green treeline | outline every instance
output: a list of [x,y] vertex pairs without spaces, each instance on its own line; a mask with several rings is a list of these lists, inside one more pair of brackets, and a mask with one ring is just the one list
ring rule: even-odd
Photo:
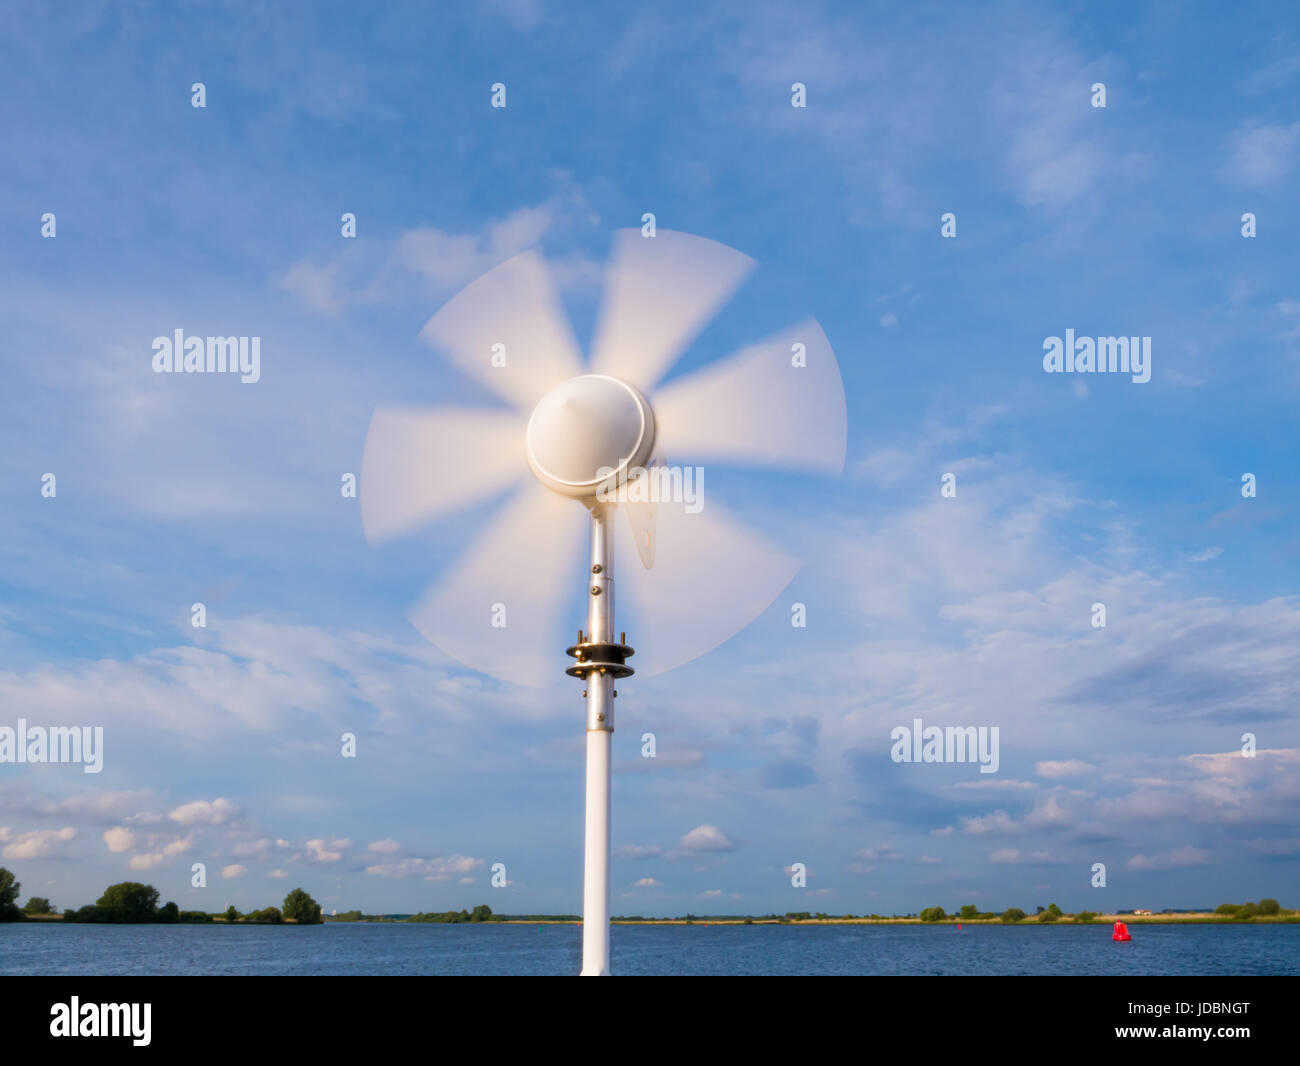
[[[1001,913],[979,911],[973,904],[966,904],[953,914],[947,914],[943,907],[936,906],[920,910],[919,917],[922,922],[998,920],[1007,924],[1019,923],[1030,918],[1022,909],[1012,907]],[[1212,912],[1218,919],[1247,920],[1256,917],[1281,917],[1300,918],[1300,912],[1283,910],[1276,899],[1261,899],[1259,903],[1234,904],[1223,903]],[[1099,915],[1086,910],[1071,914],[1066,913],[1054,902],[1045,908],[1039,905],[1033,919],[1040,923],[1053,923],[1067,918],[1079,924],[1095,921]],[[1128,917],[1130,912],[1117,912]]]
[[[1038,907],[1032,916],[1016,906],[1000,912],[982,911],[972,904],[964,905],[950,913],[940,906],[923,908],[918,914],[887,915],[874,913],[833,915],[825,912],[796,911],[755,916],[739,915],[698,916],[690,913],[678,918],[649,918],[639,915],[616,915],[611,918],[612,923],[700,923],[785,924],[822,921],[890,921],[916,919],[928,923],[968,921],[972,922],[1085,924],[1097,921],[1100,915],[1087,909],[1072,914],[1063,911],[1056,903]],[[455,923],[491,922],[581,922],[581,915],[554,915],[495,914],[485,904],[466,910],[403,915],[370,915],[354,910],[327,917],[327,921]],[[1256,916],[1288,922],[1300,922],[1300,911],[1286,911],[1275,900],[1265,899],[1256,904],[1223,904],[1213,912],[1179,912],[1180,918],[1169,919],[1117,912],[1131,921],[1158,920],[1214,922],[1248,920]],[[1198,917],[1181,917],[1183,913]]]
[[1284,913],[1276,899],[1264,898],[1257,903],[1249,902],[1242,904],[1224,903],[1219,905],[1214,913],[1220,916],[1228,917],[1238,920],[1249,920],[1258,916],[1274,917]]
[[[269,907],[242,915],[232,906],[219,916],[200,911],[181,911],[176,903],[170,901],[160,906],[158,890],[152,886],[136,882],[123,882],[109,886],[96,903],[64,911],[62,921],[81,923],[143,924],[203,923],[221,919],[228,922],[319,924],[322,920],[320,905],[301,888],[295,888],[286,896],[281,908]],[[21,886],[11,871],[0,866],[0,921],[32,919],[59,914],[47,898],[33,897],[20,909],[17,902]]]
[[500,916],[494,916],[490,907],[484,903],[475,907],[469,912],[462,910],[458,912],[440,912],[420,913],[407,917],[404,921],[411,922],[434,923],[470,923],[500,921],[504,919]]
[[352,910],[325,917],[326,922],[395,922],[441,924],[481,923],[492,922],[581,922],[580,915],[570,915],[494,914],[489,906],[482,904],[469,911],[423,912],[411,915],[394,914],[380,915],[371,915],[358,910]]

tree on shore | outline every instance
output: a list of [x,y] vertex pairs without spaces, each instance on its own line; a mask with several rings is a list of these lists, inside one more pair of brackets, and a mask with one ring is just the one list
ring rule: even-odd
[[155,887],[136,882],[123,882],[109,886],[95,905],[104,911],[104,920],[117,923],[139,923],[156,921],[159,893]]
[[922,909],[919,914],[920,920],[924,922],[936,922],[944,920],[947,916],[944,909],[941,905]]
[[[151,885],[127,881],[108,886],[96,903],[65,909],[61,920],[71,923],[150,923],[165,924],[211,922],[215,915],[201,911],[182,911],[173,900],[159,906],[159,891]],[[12,871],[0,866],[0,921],[19,921],[29,916],[57,915],[58,911],[47,898],[32,896],[21,909],[17,903],[21,886]],[[321,907],[301,888],[292,891],[285,899],[286,914],[274,906],[250,912],[243,920],[260,923],[279,924],[287,917],[305,925],[322,922]],[[227,922],[241,921],[240,912],[231,904],[223,914]],[[491,910],[481,905],[472,920],[490,920]]]
[[1018,908],[1012,908],[1008,909],[1002,913],[1001,920],[1005,923],[1014,923],[1019,922],[1025,919],[1026,915],[1024,911]]
[[17,901],[21,887],[20,883],[16,881],[14,874],[6,868],[0,867],[0,921],[13,921],[22,919],[22,913],[17,905]]
[[[457,924],[461,923],[501,921],[500,916],[494,915],[488,905],[480,904],[473,908],[472,912],[466,910],[442,912],[419,913],[406,919],[409,922],[439,923]],[[695,916],[687,914],[686,918],[687,922],[695,921]]]
[[282,915],[285,920],[294,921],[300,924],[317,924],[322,922],[321,907],[310,895],[301,888],[296,888],[287,894],[282,906]]
[[1214,912],[1218,916],[1230,917],[1240,920],[1249,920],[1257,916],[1274,917],[1280,915],[1281,909],[1279,902],[1275,899],[1269,898],[1263,898],[1257,903],[1249,901],[1243,904],[1225,903],[1219,905]]

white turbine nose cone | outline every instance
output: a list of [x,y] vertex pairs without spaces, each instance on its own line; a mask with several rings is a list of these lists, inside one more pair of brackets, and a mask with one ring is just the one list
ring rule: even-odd
[[563,494],[578,497],[593,497],[612,471],[617,471],[615,484],[625,479],[627,468],[644,465],[653,446],[654,424],[650,405],[636,389],[621,380],[603,375],[584,375],[567,380],[542,397],[530,419],[527,432],[527,455],[530,466],[543,485]]

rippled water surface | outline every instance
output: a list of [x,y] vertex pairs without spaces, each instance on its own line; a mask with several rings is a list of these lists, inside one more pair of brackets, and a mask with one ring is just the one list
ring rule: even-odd
[[[696,926],[616,926],[612,932],[612,969],[620,974],[958,974],[1300,974],[1300,925],[1134,925],[1131,943],[1112,943],[1110,926],[1067,927],[939,926]],[[0,974],[523,974],[574,974],[580,966],[579,926],[374,924],[330,923],[318,927],[110,926],[22,923],[0,925]]]

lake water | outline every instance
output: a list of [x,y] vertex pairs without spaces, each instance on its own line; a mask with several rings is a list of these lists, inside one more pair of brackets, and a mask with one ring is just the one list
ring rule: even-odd
[[[1300,925],[1131,925],[1132,943],[1113,943],[1109,924],[1079,927],[936,926],[616,926],[611,933],[612,968],[617,975],[732,974],[744,975],[1052,975],[1061,974],[1250,975],[1300,974]],[[580,926],[327,923],[316,928],[192,925],[120,926],[0,923],[0,974],[160,975],[367,975],[576,974],[580,965]]]

